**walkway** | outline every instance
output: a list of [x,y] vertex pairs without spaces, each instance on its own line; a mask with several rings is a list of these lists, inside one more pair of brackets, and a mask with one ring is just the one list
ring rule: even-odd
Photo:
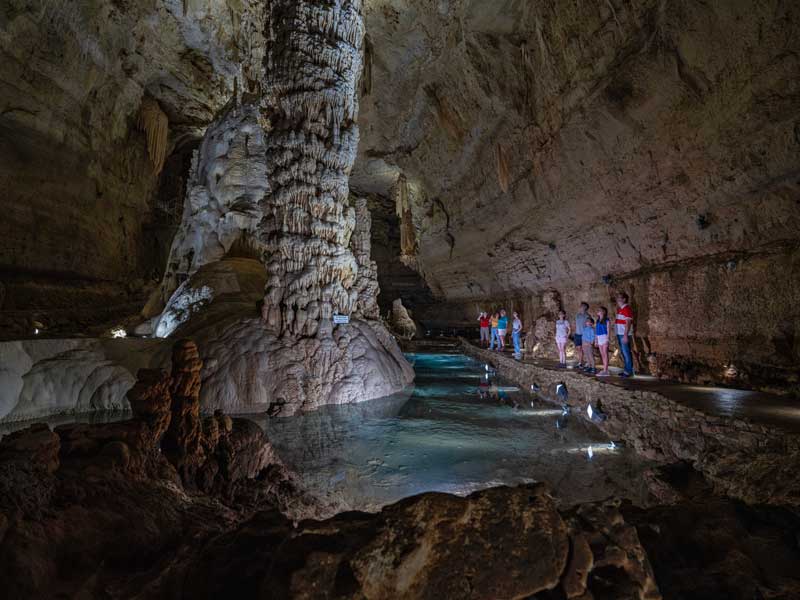
[[[617,376],[622,370],[611,366],[612,377],[603,378],[589,375],[574,370],[575,361],[570,361],[567,369],[568,373],[594,378],[601,384],[618,386],[630,390],[655,392],[681,404],[714,416],[744,419],[779,427],[794,432],[800,432],[800,400],[763,392],[703,385],[694,385],[667,381],[650,376],[638,375],[631,380]],[[522,359],[522,363],[553,371],[560,371],[557,361],[544,359]],[[501,354],[512,359],[512,352],[507,351]],[[477,345],[471,342],[471,346],[480,349]]]

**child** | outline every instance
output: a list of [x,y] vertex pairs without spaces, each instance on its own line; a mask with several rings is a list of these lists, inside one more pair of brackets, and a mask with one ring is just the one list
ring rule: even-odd
[[555,326],[556,340],[559,353],[559,366],[562,368],[566,368],[566,346],[571,330],[570,324],[566,317],[566,314],[563,310],[558,312],[558,319]]
[[596,375],[604,377],[610,375],[608,368],[608,346],[609,344],[608,329],[609,324],[608,311],[606,307],[600,307],[597,312],[596,335],[596,344],[600,351],[603,367],[603,369]]
[[594,359],[593,348],[595,341],[595,337],[594,320],[589,316],[587,316],[582,332],[582,340],[583,360],[585,364],[585,372],[592,374],[597,372]]

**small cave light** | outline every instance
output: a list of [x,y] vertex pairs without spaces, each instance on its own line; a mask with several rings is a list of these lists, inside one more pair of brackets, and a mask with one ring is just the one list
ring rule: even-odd
[[126,338],[127,334],[126,330],[121,326],[118,326],[110,330],[110,334],[112,338]]

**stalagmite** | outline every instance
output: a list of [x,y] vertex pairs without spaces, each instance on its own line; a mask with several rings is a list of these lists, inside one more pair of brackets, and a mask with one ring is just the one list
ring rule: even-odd
[[353,290],[355,294],[354,312],[358,315],[371,319],[378,319],[380,311],[377,302],[379,291],[377,275],[377,263],[371,259],[371,217],[366,198],[356,198],[354,202],[355,210],[355,228],[351,238],[351,249],[358,263],[358,275]]
[[329,323],[334,313],[348,315],[354,310],[355,296],[350,293],[357,276],[358,265],[348,245],[355,222],[353,209],[348,206],[348,178],[355,158],[358,139],[358,100],[356,92],[362,68],[363,20],[361,0],[338,0],[331,2],[276,0],[269,5],[267,19],[270,26],[265,61],[265,102],[269,111],[272,129],[267,146],[267,171],[274,192],[265,198],[260,233],[268,255],[267,265],[269,276],[263,306],[263,319],[275,332],[306,336],[315,336],[321,323]]

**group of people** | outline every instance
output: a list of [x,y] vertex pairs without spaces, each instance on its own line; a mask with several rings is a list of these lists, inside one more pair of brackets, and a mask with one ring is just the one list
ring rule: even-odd
[[[506,311],[503,309],[490,315],[484,311],[480,312],[478,319],[480,327],[480,342],[482,347],[487,347],[492,350],[504,351],[506,344],[506,339],[508,332],[508,325],[509,319]],[[511,331],[512,339],[514,350],[514,356],[521,359],[521,337],[523,324],[517,312],[512,312]]]
[[[624,369],[620,377],[632,377],[634,373],[631,346],[633,331],[633,313],[627,293],[621,292],[616,297],[617,308],[612,329],[608,309],[602,306],[597,308],[593,317],[588,303],[582,302],[574,322],[574,331],[565,311],[559,311],[555,327],[555,335],[559,356],[559,366],[566,369],[566,345],[571,336],[575,345],[578,362],[576,368],[598,376],[609,376],[609,342],[612,330],[615,333],[623,360]],[[504,309],[490,314],[484,311],[478,317],[480,328],[480,340],[481,346],[500,351],[505,350],[509,319]],[[521,358],[521,337],[523,325],[518,313],[513,311],[511,330],[515,358]],[[598,371],[595,364],[594,347],[599,349],[603,369]]]
[[[596,319],[592,317],[588,303],[582,302],[575,318],[575,328],[573,332],[565,311],[560,311],[555,326],[555,334],[559,355],[559,366],[566,368],[566,346],[571,334],[575,347],[578,360],[577,369],[599,376],[609,376],[609,343],[611,331],[608,309],[602,306],[596,309]],[[633,313],[627,293],[621,292],[616,297],[617,307],[613,327],[623,359],[624,367],[621,377],[632,377],[634,373],[631,346],[633,331]],[[599,350],[603,368],[598,372],[595,365],[594,350],[596,346]]]

